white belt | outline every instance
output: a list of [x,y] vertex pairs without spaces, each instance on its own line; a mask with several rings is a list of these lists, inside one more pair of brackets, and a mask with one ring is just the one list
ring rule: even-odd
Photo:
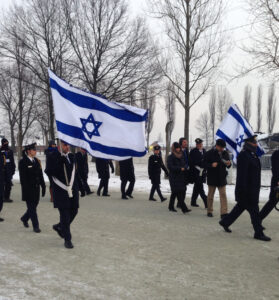
[[65,192],[66,190],[69,196],[69,198],[72,198],[73,197],[72,188],[74,180],[75,174],[75,166],[73,166],[73,168],[71,176],[70,184],[68,186],[63,183],[55,177],[52,177],[54,182],[61,188],[65,190]]
[[199,176],[202,176],[204,168],[198,167],[200,166],[195,166],[195,167],[199,172]]

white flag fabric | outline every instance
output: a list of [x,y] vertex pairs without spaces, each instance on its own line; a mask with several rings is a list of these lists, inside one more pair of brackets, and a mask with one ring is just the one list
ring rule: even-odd
[[145,125],[147,117],[147,111],[142,109],[109,101],[101,97],[73,87],[58,77],[49,69],[50,86],[52,94],[58,137],[71,145],[80,147],[86,149],[92,156],[105,159],[122,160],[132,157],[141,157],[146,154],[145,141]]
[[[253,131],[251,126],[243,116],[240,111],[237,105],[233,104],[229,109],[221,124],[220,125],[218,130],[216,134],[216,139],[220,138],[226,141],[227,148],[233,155],[233,160],[236,164],[238,154],[240,153],[244,144],[244,139],[245,139],[254,135],[254,131]],[[265,153],[262,147],[261,148],[260,144],[257,150],[257,155],[260,156]]]

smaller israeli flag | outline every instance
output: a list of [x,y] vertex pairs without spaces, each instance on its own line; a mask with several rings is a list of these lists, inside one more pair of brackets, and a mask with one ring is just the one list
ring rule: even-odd
[[[216,139],[220,138],[226,141],[227,148],[233,155],[233,160],[236,165],[238,153],[239,154],[244,144],[244,139],[248,138],[254,135],[252,128],[245,118],[244,118],[236,104],[232,104],[227,113],[219,127],[219,128],[216,134]],[[260,145],[257,150],[257,154],[260,158],[265,152]]]
[[94,157],[117,160],[123,160],[132,157],[141,157],[146,154],[145,141],[145,125],[147,118],[147,111],[143,109],[109,101],[99,96],[78,89],[70,85],[58,77],[49,69],[50,86],[52,94],[58,137],[68,143],[85,149]]

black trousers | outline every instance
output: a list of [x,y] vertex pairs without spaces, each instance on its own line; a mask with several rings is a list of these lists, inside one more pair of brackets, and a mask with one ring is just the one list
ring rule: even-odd
[[178,202],[178,206],[183,212],[187,211],[187,207],[184,201],[185,197],[185,191],[180,191],[176,192],[172,191],[170,198],[169,205],[169,209],[174,209],[175,198],[176,199],[177,197]]
[[109,178],[101,178],[98,189],[98,194],[100,194],[102,189],[103,189],[103,195],[106,194],[108,194],[108,190]]
[[[126,179],[121,179],[121,190],[122,196],[129,195],[131,195],[133,192],[134,187],[135,183],[135,178],[130,178],[130,180],[129,180],[125,178]],[[126,186],[129,181],[129,185],[127,189],[126,191]]]
[[204,203],[205,207],[207,207],[207,197],[204,190],[203,180],[201,176],[199,176],[196,180],[194,184],[193,191],[191,199],[191,205],[195,205],[199,196],[201,197]]
[[10,197],[12,186],[13,185],[11,180],[6,180],[4,187],[4,198],[6,199],[10,199]]
[[3,205],[3,201],[4,199],[3,200],[4,196],[3,198],[4,194],[4,188],[3,184],[0,184],[0,213],[2,211]]
[[57,208],[59,209],[60,217],[60,222],[58,225],[61,229],[62,232],[64,236],[65,241],[71,241],[72,235],[71,237],[70,226],[71,224],[75,218],[78,212],[78,208]]
[[279,199],[276,199],[276,192],[274,191],[274,187],[271,187],[271,189],[268,202],[266,203],[260,212],[260,216],[261,220],[262,220],[268,216],[269,214],[275,207],[278,204],[279,200]]
[[84,193],[89,194],[91,192],[90,188],[87,182],[87,178],[81,178],[81,181],[79,185],[79,189],[81,193],[82,194],[86,194]]
[[33,227],[34,228],[39,228],[39,225],[37,213],[37,208],[39,201],[26,201],[27,209],[27,210],[23,216],[22,215],[21,220],[24,222],[28,222],[30,218],[31,219]]
[[161,184],[152,184],[152,187],[151,187],[149,199],[152,199],[154,196],[155,191],[157,191],[157,193],[162,201],[163,197],[163,196],[161,192],[160,185]]
[[246,209],[250,215],[251,221],[256,235],[257,234],[261,234],[263,233],[259,211],[259,206],[258,204],[254,204],[248,205],[241,203],[237,203],[234,207],[230,213],[221,220],[221,224],[228,227],[235,222],[238,217],[239,217]]

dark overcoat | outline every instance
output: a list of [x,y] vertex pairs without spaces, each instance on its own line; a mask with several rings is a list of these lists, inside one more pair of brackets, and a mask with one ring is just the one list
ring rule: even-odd
[[108,179],[110,178],[110,174],[109,167],[111,167],[113,173],[114,171],[114,169],[112,161],[107,159],[97,158],[96,159],[96,168],[98,175],[98,177],[104,179]]
[[77,152],[75,156],[76,156],[76,159],[78,172],[80,176],[83,180],[87,180],[89,171],[88,164],[88,157],[87,153]]
[[4,167],[5,175],[5,180],[9,182],[10,181],[12,180],[13,176],[15,173],[16,166],[14,160],[14,155],[12,150],[8,148],[6,150],[1,147],[1,154],[5,156],[5,160],[6,162]]
[[202,179],[202,181],[205,182],[206,176],[206,172],[204,171],[201,177],[200,175],[200,170],[196,167],[203,168],[204,168],[203,161],[204,156],[206,152],[205,148],[200,151],[200,150],[196,148],[195,148],[191,150],[189,155],[190,167],[190,177],[193,182],[196,182],[199,178],[200,176]]
[[120,179],[123,180],[128,180],[128,181],[136,179],[135,178],[135,174],[134,169],[133,158],[130,158],[125,160],[119,161],[120,173]]
[[149,157],[148,166],[148,174],[152,184],[155,185],[159,185],[161,182],[161,170],[162,168],[167,175],[168,175],[168,171],[163,162],[161,155],[156,155],[154,154]]
[[167,157],[167,165],[169,172],[169,180],[172,192],[178,192],[185,191],[187,182],[187,179],[186,172],[181,170],[183,167],[186,171],[186,164],[183,155],[180,157],[177,156],[173,153]]

